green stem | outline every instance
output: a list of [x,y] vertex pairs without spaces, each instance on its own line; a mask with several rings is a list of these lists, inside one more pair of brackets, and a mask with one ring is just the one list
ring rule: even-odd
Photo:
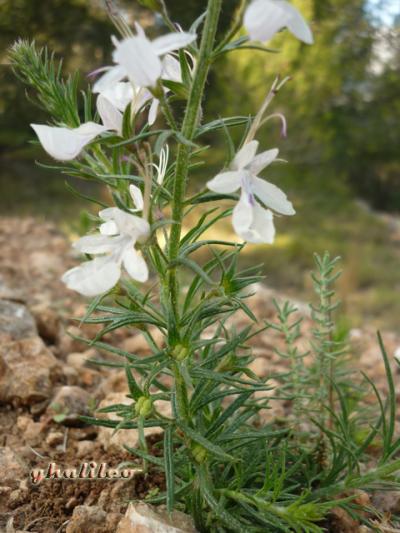
[[[181,130],[182,136],[189,141],[193,139],[200,115],[200,108],[211,60],[222,0],[209,0],[198,60],[191,90]],[[174,183],[172,209],[172,217],[174,221],[171,231],[169,243],[169,261],[172,262],[177,259],[179,253],[186,186],[191,147],[186,144],[180,144],[178,148]],[[170,269],[168,283],[171,307],[175,319],[173,324],[178,325],[178,288],[176,267]],[[172,331],[172,338],[177,338],[177,331]]]
[[[184,139],[192,140],[198,124],[202,99],[206,81],[212,58],[213,49],[222,2],[222,0],[209,0],[200,48],[199,56],[185,114],[182,125],[181,134]],[[168,251],[168,257],[170,264],[177,260],[179,254],[186,187],[191,150],[189,144],[182,144],[178,145],[173,193],[172,208],[172,218],[174,222],[171,229]],[[168,325],[169,345],[172,347],[180,341],[178,299],[179,290],[176,267],[172,267],[169,271],[166,288],[169,300],[170,316]],[[177,406],[180,416],[185,418],[185,422],[189,422],[188,404],[189,405],[187,388],[178,364],[174,366],[174,371]]]

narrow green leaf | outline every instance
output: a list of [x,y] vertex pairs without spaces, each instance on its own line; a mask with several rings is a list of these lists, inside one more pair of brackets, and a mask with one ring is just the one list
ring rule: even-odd
[[166,428],[164,434],[164,464],[166,479],[167,507],[168,513],[172,512],[174,505],[175,486],[174,469],[174,457],[173,440],[173,436],[174,426],[170,425]]
[[218,459],[225,461],[229,461],[235,463],[240,462],[240,459],[234,457],[228,454],[219,446],[215,444],[186,425],[184,424],[180,424],[181,428],[187,436],[197,443],[204,447],[211,455]]
[[143,396],[143,392],[136,382],[135,378],[132,374],[129,366],[125,364],[125,372],[127,379],[129,390],[132,397],[132,398],[136,400],[142,396]]

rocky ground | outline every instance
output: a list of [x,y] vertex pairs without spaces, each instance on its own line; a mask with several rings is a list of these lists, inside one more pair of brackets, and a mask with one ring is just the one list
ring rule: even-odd
[[[72,468],[84,462],[106,463],[113,468],[125,461],[135,462],[123,447],[124,442],[134,447],[138,439],[135,429],[113,435],[111,429],[84,426],[78,416],[90,413],[95,407],[127,402],[125,378],[118,369],[97,367],[87,361],[104,355],[71,337],[68,333],[92,337],[96,328],[82,327],[68,317],[81,317],[85,310],[82,298],[67,290],[59,280],[62,273],[75,263],[68,241],[54,226],[30,219],[2,218],[0,225],[0,530],[9,533],[24,531],[47,533],[89,533],[167,531],[194,531],[190,520],[180,512],[169,518],[160,510],[155,511],[144,504],[127,504],[131,500],[138,501],[152,490],[164,487],[164,479],[160,474],[152,472],[146,477],[139,469],[131,480],[46,480],[36,485],[31,482],[30,471],[46,467],[54,461],[58,468]],[[374,332],[367,329],[351,331],[351,335],[359,355],[359,366],[372,377],[379,388],[385,390],[384,370]],[[252,370],[260,376],[278,373],[283,363],[274,353],[274,348],[282,342],[277,333],[270,329],[254,340]],[[108,337],[107,341],[132,353],[146,355],[146,346],[143,337],[134,330],[126,330]],[[251,305],[258,317],[273,320],[275,312],[271,302],[273,291],[260,286]],[[351,532],[366,530],[338,515],[330,531]],[[400,495],[381,499],[380,508],[386,512],[400,511]],[[400,337],[387,331],[384,337],[389,355],[393,355],[400,346]],[[158,454],[159,430],[154,428],[148,438],[154,452]],[[300,304],[300,312],[304,317],[305,338],[311,327],[307,308]],[[277,402],[267,416],[285,416],[285,406]],[[245,321],[246,317],[238,317],[237,322]],[[400,377],[398,382],[400,402]]]

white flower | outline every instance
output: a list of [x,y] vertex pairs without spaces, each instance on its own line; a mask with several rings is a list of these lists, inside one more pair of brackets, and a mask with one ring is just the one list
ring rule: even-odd
[[121,135],[122,129],[122,115],[118,109],[103,95],[99,95],[97,99],[97,109],[102,120],[103,124],[98,124],[90,121],[83,124],[76,128],[58,127],[36,124],[31,124],[41,143],[45,151],[55,159],[62,161],[72,160],[78,156],[82,149],[99,135],[106,131],[114,131]]
[[[153,96],[149,90],[145,87],[141,87],[134,83],[120,80],[125,79],[129,77],[128,73],[122,66],[117,65],[113,67],[105,67],[97,71],[105,71],[105,74],[98,79],[93,86],[92,91],[100,94],[107,98],[119,111],[124,112],[130,102],[134,114],[138,113],[144,104],[150,101],[150,106],[148,118],[149,125],[153,125],[156,119],[159,106],[159,100]],[[182,81],[181,69],[179,61],[169,53],[162,59],[162,70],[161,79],[178,82]],[[114,43],[118,46],[118,40]],[[164,92],[169,92],[165,88]]]
[[295,7],[285,0],[253,0],[246,10],[244,17],[244,25],[252,40],[266,41],[272,38],[277,32],[286,27],[294,36],[308,44],[313,44],[313,37],[310,29],[300,13]]
[[[208,188],[216,193],[229,194],[241,189],[240,199],[233,211],[232,223],[235,231],[243,240],[254,243],[272,243],[275,235],[275,230],[273,222],[273,214],[270,209],[284,215],[291,215],[295,214],[292,204],[287,198],[284,192],[274,185],[256,176],[278,156],[278,149],[269,150],[256,155],[259,142],[254,140],[244,145],[236,155],[231,165],[231,169],[218,175],[207,183]],[[268,209],[259,204],[256,199],[262,202]]]
[[115,43],[115,49],[113,55],[113,59],[119,68],[123,70],[134,85],[141,87],[155,87],[158,79],[162,77],[163,71],[166,67],[160,58],[175,50],[183,48],[194,41],[196,38],[196,34],[181,32],[170,33],[157,38],[152,41],[147,38],[141,26],[136,23],[137,35]]
[[76,291],[85,296],[92,297],[107,292],[120,280],[122,264],[132,279],[144,283],[148,278],[148,269],[142,255],[135,248],[136,242],[146,240],[150,233],[150,226],[146,220],[115,207],[100,210],[99,216],[104,222],[99,226],[100,233],[82,237],[73,245],[79,252],[99,256],[71,269],[64,274],[62,278],[67,287]]
[[104,93],[122,80],[128,78],[135,90],[139,91],[143,88],[155,86],[159,78],[175,81],[181,81],[180,64],[170,53],[186,46],[196,39],[196,34],[187,33],[182,31],[168,34],[157,38],[152,41],[147,38],[142,27],[136,23],[137,35],[119,41],[115,38],[112,39],[115,47],[113,58],[115,65],[101,68],[95,72],[105,72],[96,82],[93,87],[93,93]]

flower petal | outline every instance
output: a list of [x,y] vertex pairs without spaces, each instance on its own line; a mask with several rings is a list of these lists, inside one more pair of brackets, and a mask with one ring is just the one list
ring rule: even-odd
[[285,0],[254,0],[246,10],[244,17],[244,25],[248,32],[252,40],[266,41],[270,39],[280,30],[287,27],[291,33],[301,40],[308,44],[313,44],[313,39],[312,34],[308,26],[300,13],[295,7]]
[[248,166],[249,170],[256,175],[269,165],[273,161],[275,160],[278,155],[279,151],[276,147],[275,149],[268,150],[261,153],[254,157],[254,158]]
[[133,184],[132,183],[129,187],[129,189],[130,195],[134,203],[135,207],[139,210],[143,210],[144,202],[142,193],[139,187],[138,187]]
[[112,90],[114,86],[124,78],[127,74],[123,67],[119,65],[114,65],[116,66],[109,67],[105,73],[96,81],[92,88],[92,93],[103,93],[111,89]]
[[98,135],[107,129],[105,126],[91,122],[87,122],[77,128],[53,127],[45,125],[31,124],[41,143],[46,152],[55,159],[63,161],[71,160],[78,156],[82,149]]
[[207,182],[207,187],[212,191],[218,193],[225,194],[229,194],[234,192],[240,187],[243,173],[239,171],[229,171],[218,174],[211,180]]
[[99,254],[108,253],[114,251],[120,244],[121,239],[107,235],[101,234],[96,234],[94,235],[89,235],[82,237],[76,241],[73,245],[75,249],[83,253],[94,254]]
[[145,262],[141,253],[137,252],[132,246],[126,249],[123,256],[123,264],[126,270],[131,277],[135,280],[141,282],[146,282],[148,278],[148,268]]
[[184,47],[193,42],[197,38],[196,34],[184,32],[174,32],[158,37],[152,41],[152,45],[154,50],[157,55],[163,55],[173,51]]
[[150,234],[150,226],[147,220],[127,212],[115,207],[114,207],[104,209],[99,212],[99,217],[103,220],[107,221],[111,220],[115,222],[119,233],[124,236],[133,239],[133,241],[140,240],[141,242],[147,239]]
[[261,201],[268,207],[275,211],[284,215],[294,215],[295,211],[291,202],[287,198],[286,194],[276,186],[268,182],[257,177],[254,177],[251,182],[252,190]]
[[113,220],[108,220],[110,221],[105,222],[99,226],[99,230],[102,235],[111,236],[116,235],[120,232],[119,231],[117,226]]
[[123,115],[106,97],[101,94],[98,95],[96,104],[98,112],[105,127],[109,130],[116,131],[121,137],[122,135]]
[[102,95],[114,105],[119,111],[124,112],[128,104],[133,100],[134,96],[134,91],[131,83],[127,82],[119,82],[110,86],[106,89],[104,91],[100,91]]
[[265,41],[269,40],[280,30],[286,26],[290,16],[285,9],[286,2],[282,0],[254,0],[248,7],[245,12],[244,19],[244,25],[249,35],[251,40],[260,41]]
[[253,206],[250,199],[248,192],[244,189],[242,189],[241,196],[239,201],[236,205],[233,211],[232,219],[232,223],[234,230],[236,234],[243,238],[246,233],[250,227],[253,221]]
[[290,15],[287,24],[289,31],[296,37],[307,44],[313,44],[314,41],[312,33],[309,27],[302,16],[300,12],[292,5],[285,1],[287,11]]
[[247,242],[272,244],[274,242],[275,234],[275,228],[273,220],[273,213],[268,209],[263,208],[257,202],[253,209],[253,222],[247,233],[243,237]]
[[62,281],[66,284],[68,288],[76,291],[85,296],[92,297],[108,291],[118,282],[121,274],[121,268],[119,263],[115,261],[112,257],[107,256],[105,257],[98,257],[79,266],[68,270],[62,277]]
[[136,86],[143,87],[151,87],[155,86],[158,79],[161,75],[162,69],[162,64],[150,40],[143,36],[130,37],[119,42],[113,54],[114,61],[120,65],[125,71],[130,79]]
[[162,79],[167,80],[178,82],[182,82],[182,78],[180,62],[171,54],[166,54],[162,61],[163,72],[162,73]]
[[259,143],[255,139],[245,144],[237,153],[231,165],[233,169],[238,170],[243,168],[250,164],[254,157],[257,151]]
[[153,98],[149,109],[148,118],[148,122],[151,127],[155,122],[157,117],[157,116],[159,105],[159,100],[155,98]]
[[100,218],[105,221],[113,220],[118,216],[119,208],[114,207],[111,207],[100,210],[98,214]]

